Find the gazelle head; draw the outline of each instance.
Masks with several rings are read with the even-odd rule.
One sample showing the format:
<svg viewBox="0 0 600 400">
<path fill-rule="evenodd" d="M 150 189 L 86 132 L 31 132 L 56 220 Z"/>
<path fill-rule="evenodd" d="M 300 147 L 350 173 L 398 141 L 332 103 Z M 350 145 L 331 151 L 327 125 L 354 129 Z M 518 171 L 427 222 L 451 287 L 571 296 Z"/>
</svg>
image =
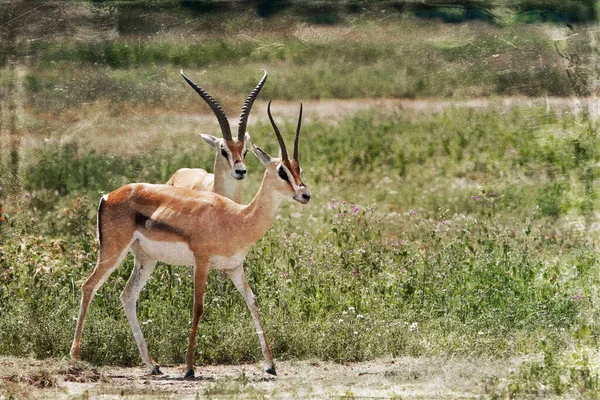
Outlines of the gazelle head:
<svg viewBox="0 0 600 400">
<path fill-rule="evenodd" d="M 269 118 L 278 140 L 280 149 L 280 158 L 273 158 L 257 146 L 252 143 L 252 150 L 262 163 L 268 169 L 265 173 L 269 178 L 270 185 L 272 185 L 275 192 L 290 200 L 296 201 L 302 204 L 307 204 L 311 198 L 310 190 L 306 187 L 301 178 L 302 170 L 299 164 L 298 149 L 298 139 L 301 126 L 302 112 L 302 105 L 301 103 L 297 127 L 295 133 L 293 157 L 290 161 L 285 144 L 280 132 L 273 119 L 270 109 L 271 102 L 269 102 L 267 110 Z"/>
<path fill-rule="evenodd" d="M 217 101 L 193 82 L 181 71 L 181 75 L 186 81 L 202 98 L 210 106 L 218 120 L 222 134 L 222 138 L 206 134 L 198 134 L 202 139 L 216 150 L 218 154 L 215 162 L 221 166 L 223 171 L 230 169 L 232 177 L 236 179 L 244 179 L 247 174 L 245 163 L 247 148 L 251 138 L 246 129 L 248 118 L 254 101 L 260 92 L 267 78 L 267 72 L 263 70 L 264 74 L 258 85 L 254 88 L 246 99 L 243 105 L 239 123 L 237 137 L 233 138 L 228 120 L 224 111 Z"/>
</svg>

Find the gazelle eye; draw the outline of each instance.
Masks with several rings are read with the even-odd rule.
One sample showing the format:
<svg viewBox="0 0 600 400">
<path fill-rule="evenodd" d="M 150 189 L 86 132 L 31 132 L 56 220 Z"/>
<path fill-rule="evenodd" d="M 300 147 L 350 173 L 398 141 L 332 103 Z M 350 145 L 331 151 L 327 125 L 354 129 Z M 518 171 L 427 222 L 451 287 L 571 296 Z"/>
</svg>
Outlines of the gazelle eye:
<svg viewBox="0 0 600 400">
<path fill-rule="evenodd" d="M 289 178 L 287 174 L 284 169 L 280 167 L 278 170 L 279 177 L 288 182 L 289 182 Z"/>
<path fill-rule="evenodd" d="M 228 158 L 228 155 L 224 148 L 221 148 L 221 154 L 226 158 Z"/>
</svg>

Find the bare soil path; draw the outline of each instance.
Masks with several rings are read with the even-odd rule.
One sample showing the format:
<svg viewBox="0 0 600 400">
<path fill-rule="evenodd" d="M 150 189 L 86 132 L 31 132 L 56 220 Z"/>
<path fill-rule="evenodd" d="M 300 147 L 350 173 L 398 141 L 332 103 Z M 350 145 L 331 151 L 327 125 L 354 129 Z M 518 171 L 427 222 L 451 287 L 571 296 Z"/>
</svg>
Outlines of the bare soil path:
<svg viewBox="0 0 600 400">
<path fill-rule="evenodd" d="M 162 368 L 165 376 L 155 377 L 147 376 L 144 367 L 128 368 L 104 367 L 94 369 L 83 363 L 72 364 L 63 360 L 43 360 L 0 358 L 0 399 L 11 398 L 48 399 L 76 398 L 129 399 L 155 398 L 166 399 L 227 398 L 333 398 L 341 397 L 372 398 L 446 399 L 487 397 L 501 390 L 507 376 L 519 363 L 517 359 L 501 360 L 454 358 L 418 358 L 403 357 L 382 359 L 367 362 L 343 364 L 317 361 L 287 361 L 278 363 L 279 376 L 275 378 L 262 372 L 259 364 L 203 366 L 196 368 L 196 380 L 183 380 L 183 366 L 167 366 Z"/>
</svg>

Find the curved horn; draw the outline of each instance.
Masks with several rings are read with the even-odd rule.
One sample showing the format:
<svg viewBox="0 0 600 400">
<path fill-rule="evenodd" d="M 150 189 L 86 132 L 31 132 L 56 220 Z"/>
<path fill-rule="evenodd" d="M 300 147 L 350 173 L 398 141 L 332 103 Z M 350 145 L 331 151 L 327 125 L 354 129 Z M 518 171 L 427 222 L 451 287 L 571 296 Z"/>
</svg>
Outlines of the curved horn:
<svg viewBox="0 0 600 400">
<path fill-rule="evenodd" d="M 264 73 L 263 77 L 259 83 L 249 95 L 245 101 L 243 105 L 242 110 L 240 117 L 238 133 L 238 140 L 243 141 L 246 132 L 246 128 L 248 119 L 252 106 L 267 78 L 267 71 L 263 69 L 262 70 Z"/>
<path fill-rule="evenodd" d="M 298 143 L 300 128 L 301 128 L 302 112 L 303 108 L 302 107 L 302 102 L 300 106 L 300 111 L 299 115 L 298 122 L 295 134 L 294 143 L 293 159 L 298 162 Z"/>
<path fill-rule="evenodd" d="M 274 121 L 270 111 L 271 101 L 269 101 L 268 107 L 267 109 L 269 118 L 277 137 L 280 147 L 282 158 L 283 160 L 287 160 L 288 158 L 286 147 L 282 137 Z"/>
<path fill-rule="evenodd" d="M 180 72 L 181 75 L 186 81 L 205 101 L 210 107 L 213 111 L 218 120 L 222 133 L 224 140 L 231 140 L 231 130 L 226 115 L 224 111 L 218 102 L 214 99 L 205 91 L 198 86 L 193 82 L 184 74 L 183 69 Z"/>
</svg>

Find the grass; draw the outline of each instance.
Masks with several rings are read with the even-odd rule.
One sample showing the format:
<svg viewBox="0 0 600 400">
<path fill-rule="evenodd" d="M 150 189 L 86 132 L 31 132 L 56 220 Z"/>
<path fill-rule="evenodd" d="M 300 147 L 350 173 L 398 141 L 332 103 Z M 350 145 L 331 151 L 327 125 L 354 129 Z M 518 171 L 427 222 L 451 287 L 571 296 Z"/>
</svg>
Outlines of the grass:
<svg viewBox="0 0 600 400">
<path fill-rule="evenodd" d="M 58 114 L 83 104 L 99 101 L 154 107 L 160 105 L 174 110 L 197 105 L 177 74 L 182 67 L 189 75 L 224 101 L 246 95 L 249 87 L 253 87 L 263 67 L 272 74 L 261 96 L 271 99 L 392 98 L 452 97 L 459 98 L 499 95 L 564 96 L 576 94 L 570 81 L 577 75 L 586 87 L 592 80 L 587 72 L 593 71 L 593 54 L 586 28 L 582 27 L 582 35 L 572 35 L 561 27 L 520 25 L 505 27 L 474 23 L 455 29 L 438 24 L 425 24 L 419 20 L 397 16 L 372 20 L 354 19 L 333 27 L 326 27 L 302 24 L 291 19 L 286 27 L 246 16 L 238 16 L 239 24 L 250 24 L 253 35 L 237 32 L 225 37 L 220 32 L 200 31 L 199 22 L 191 21 L 190 31 L 199 31 L 183 40 L 178 32 L 147 36 L 128 36 L 102 41 L 36 40 L 20 51 L 36 55 L 30 58 L 25 83 L 29 104 L 41 112 Z M 575 76 L 565 73 L 566 61 L 556 51 L 554 43 L 561 44 L 566 55 L 577 54 L 580 60 Z M 225 31 L 234 29 L 227 24 Z"/>
<path fill-rule="evenodd" d="M 537 109 L 515 109 L 503 114 L 487 110 L 452 109 L 414 121 L 399 115 L 381 119 L 374 111 L 349 117 L 332 126 L 316 121 L 304 125 L 303 157 L 305 180 L 315 195 L 315 203 L 303 209 L 285 206 L 269 232 L 247 255 L 247 274 L 261 305 L 263 320 L 275 354 L 282 359 L 313 358 L 352 362 L 388 355 L 476 354 L 501 357 L 538 352 L 540 336 L 558 348 L 569 348 L 574 332 L 589 326 L 588 344 L 596 341 L 600 332 L 594 324 L 598 262 L 592 239 L 581 230 L 592 225 L 597 203 L 592 181 L 598 157 L 596 135 L 588 123 L 576 124 L 571 117 Z M 0 353 L 18 356 L 59 357 L 68 353 L 79 300 L 79 285 L 95 265 L 96 253 L 94 214 L 98 193 L 130 180 L 165 181 L 169 174 L 195 156 L 190 153 L 146 153 L 124 159 L 66 145 L 50 144 L 24 162 L 22 172 L 23 189 L 6 204 L 0 262 L 4 266 L 1 286 Z M 192 293 L 191 271 L 185 267 L 160 266 L 140 297 L 138 313 L 151 350 L 161 362 L 182 363 L 190 316 Z M 260 360 L 260 352 L 246 308 L 233 286 L 213 273 L 209 280 L 206 313 L 201 324 L 196 357 L 198 363 L 224 363 Z M 90 311 L 82 348 L 82 358 L 98 364 L 137 365 L 139 356 L 118 298 L 132 267 L 129 258 L 100 290 Z M 253 130 L 256 141 L 271 151 L 270 128 L 260 122 Z M 260 175 L 257 160 L 248 160 L 253 173 L 250 192 L 255 190 Z"/>
</svg>

